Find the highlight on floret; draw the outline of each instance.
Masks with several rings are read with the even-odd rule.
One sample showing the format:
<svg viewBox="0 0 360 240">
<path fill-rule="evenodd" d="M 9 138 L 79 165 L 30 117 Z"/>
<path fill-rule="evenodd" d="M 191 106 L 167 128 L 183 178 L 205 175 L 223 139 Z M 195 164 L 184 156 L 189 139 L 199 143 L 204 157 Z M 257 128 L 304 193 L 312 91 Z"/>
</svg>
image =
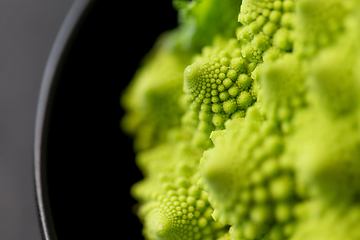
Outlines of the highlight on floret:
<svg viewBox="0 0 360 240">
<path fill-rule="evenodd" d="M 145 178 L 132 186 L 131 195 L 140 202 L 136 212 L 144 225 L 143 235 L 148 240 L 199 239 L 234 240 L 360 240 L 360 10 L 360 0 L 242 0 L 205 0 L 201 1 L 175 1 L 174 5 L 179 9 L 179 27 L 168 34 L 151 53 L 122 98 L 127 112 L 122 127 L 135 136 L 136 161 Z"/>
</svg>

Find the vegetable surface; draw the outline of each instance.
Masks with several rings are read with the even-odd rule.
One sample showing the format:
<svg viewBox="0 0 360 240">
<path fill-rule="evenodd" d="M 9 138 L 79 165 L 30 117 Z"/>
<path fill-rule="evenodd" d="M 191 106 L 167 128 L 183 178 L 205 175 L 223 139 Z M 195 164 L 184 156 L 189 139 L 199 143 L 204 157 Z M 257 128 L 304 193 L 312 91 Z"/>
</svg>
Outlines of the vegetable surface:
<svg viewBox="0 0 360 240">
<path fill-rule="evenodd" d="M 144 224 L 143 237 L 152 240 L 164 239 L 271 240 L 291 239 L 296 240 L 360 240 L 360 4 L 359 0 L 242 0 L 205 0 L 191 2 L 173 1 L 179 12 L 179 27 L 163 35 L 138 71 L 122 98 L 122 103 L 127 112 L 122 124 L 123 129 L 135 137 L 136 162 L 144 174 L 144 179 L 133 186 L 131 193 L 139 202 L 137 213 Z"/>
</svg>

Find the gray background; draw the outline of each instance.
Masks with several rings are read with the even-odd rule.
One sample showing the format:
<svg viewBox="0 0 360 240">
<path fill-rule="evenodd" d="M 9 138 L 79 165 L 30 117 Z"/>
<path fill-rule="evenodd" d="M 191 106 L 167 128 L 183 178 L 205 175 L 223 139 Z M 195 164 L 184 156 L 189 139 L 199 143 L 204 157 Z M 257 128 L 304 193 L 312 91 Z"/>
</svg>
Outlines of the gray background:
<svg viewBox="0 0 360 240">
<path fill-rule="evenodd" d="M 35 115 L 38 95 L 43 72 L 46 62 L 57 33 L 64 19 L 74 0 L 51 1 L 47 0 L 0 0 L 0 239 L 22 240 L 27 239 L 41 239 L 39 223 L 37 218 L 33 177 L 33 146 Z"/>
</svg>

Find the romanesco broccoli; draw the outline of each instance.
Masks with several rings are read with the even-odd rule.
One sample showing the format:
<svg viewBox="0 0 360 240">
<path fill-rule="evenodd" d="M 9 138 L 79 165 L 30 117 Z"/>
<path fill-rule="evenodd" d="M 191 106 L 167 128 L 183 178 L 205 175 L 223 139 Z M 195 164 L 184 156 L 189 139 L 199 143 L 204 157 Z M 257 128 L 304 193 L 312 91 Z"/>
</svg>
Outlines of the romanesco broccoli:
<svg viewBox="0 0 360 240">
<path fill-rule="evenodd" d="M 122 102 L 127 113 L 122 123 L 123 130 L 135 136 L 136 161 L 145 178 L 133 186 L 130 193 L 140 202 L 137 213 L 144 224 L 143 236 L 150 240 L 204 239 L 225 240 L 360 240 L 360 29 L 360 0 L 224 0 L 182 1 L 174 0 L 174 6 L 179 10 L 179 27 L 162 36 L 139 70 L 123 97 Z"/>
</svg>

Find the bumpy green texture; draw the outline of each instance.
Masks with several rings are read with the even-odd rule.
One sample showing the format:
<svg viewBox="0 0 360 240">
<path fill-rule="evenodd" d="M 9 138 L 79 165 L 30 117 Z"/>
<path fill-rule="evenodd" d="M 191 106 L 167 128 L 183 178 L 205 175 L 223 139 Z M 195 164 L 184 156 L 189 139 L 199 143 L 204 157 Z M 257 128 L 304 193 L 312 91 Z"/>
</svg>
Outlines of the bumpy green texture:
<svg viewBox="0 0 360 240">
<path fill-rule="evenodd" d="M 255 62 L 260 62 L 264 60 L 275 60 L 284 52 L 292 52 L 293 40 L 292 34 L 294 17 L 293 19 L 293 13 L 295 4 L 292 0 L 278 1 L 269 1 L 254 0 L 250 1 L 243 1 L 238 20 L 244 25 L 238 29 L 237 36 L 239 40 L 246 43 L 246 47 L 242 51 L 243 56 Z"/>
<path fill-rule="evenodd" d="M 138 127 L 135 141 L 151 140 L 152 144 L 137 154 L 137 163 L 146 177 L 132 188 L 132 194 L 140 203 L 137 213 L 144 224 L 144 237 L 151 240 L 178 239 L 250 240 L 360 240 L 360 36 L 360 0 L 275 0 L 243 0 L 237 18 L 227 20 L 234 36 L 224 35 L 225 30 L 217 36 L 200 31 L 205 36 L 192 38 L 199 45 L 205 37 L 201 51 L 190 50 L 159 52 L 166 60 L 163 66 L 157 66 L 160 62 L 158 57 L 149 58 L 147 65 L 155 64 L 151 69 L 144 66 L 144 76 L 165 76 L 164 66 L 175 74 L 165 75 L 173 89 L 152 84 L 138 83 L 137 93 L 128 98 L 127 106 L 140 102 L 150 104 L 158 97 L 164 98 L 146 110 L 156 114 L 146 120 L 155 134 L 150 137 L 147 131 Z M 225 9 L 218 7 L 205 10 L 193 19 L 209 16 L 219 16 Z M 223 24 L 225 17 L 217 25 L 216 21 L 211 21 L 213 29 L 226 28 Z M 157 95 L 141 100 L 152 87 Z M 156 112 L 161 109 L 169 109 L 165 116 Z M 190 17 L 183 13 L 183 21 L 190 22 Z M 146 112 L 134 106 L 139 116 Z M 177 31 L 173 36 L 180 36 L 182 31 Z M 170 80 L 171 75 L 182 80 Z M 217 1 L 202 1 L 209 4 Z M 187 57 L 190 51 L 193 58 Z"/>
<path fill-rule="evenodd" d="M 132 189 L 133 196 L 143 202 L 138 211 L 139 217 L 145 221 L 143 234 L 149 239 L 213 239 L 224 234 L 226 230 L 223 224 L 214 221 L 211 216 L 213 209 L 208 202 L 207 193 L 196 186 L 198 178 L 199 162 L 202 152 L 194 148 L 186 142 L 178 142 L 176 145 L 172 144 L 159 145 L 149 150 L 143 151 L 137 155 L 137 163 L 145 175 L 145 179 L 135 184 Z"/>
<path fill-rule="evenodd" d="M 150 238 L 154 237 L 154 239 L 167 239 L 171 240 L 182 239 L 213 239 L 222 236 L 226 231 L 223 225 L 213 220 L 211 215 L 213 211 L 213 209 L 208 202 L 206 193 L 198 189 L 195 185 L 194 187 L 184 188 L 180 188 L 176 191 L 168 191 L 166 195 L 161 195 L 157 198 L 157 202 L 146 216 L 145 223 L 145 232 Z"/>
<path fill-rule="evenodd" d="M 201 166 L 201 171 L 205 181 L 205 190 L 209 192 L 209 199 L 211 204 L 219 213 L 219 221 L 228 224 L 232 225 L 231 234 L 234 239 L 283 239 L 291 235 L 294 228 L 294 219 L 293 211 L 294 205 L 300 201 L 300 196 L 296 193 L 293 169 L 282 161 L 281 155 L 284 151 L 284 141 L 281 136 L 281 131 L 273 121 L 264 120 L 257 108 L 250 108 L 244 121 L 231 120 L 226 123 L 225 131 L 214 131 L 211 136 L 215 144 L 215 148 L 205 151 Z"/>
<path fill-rule="evenodd" d="M 234 39 L 226 40 L 216 39 L 213 46 L 204 48 L 202 54 L 195 57 L 194 63 L 188 66 L 184 72 L 184 90 L 187 95 L 187 99 L 190 103 L 188 111 L 184 115 L 182 119 L 183 125 L 191 128 L 194 133 L 192 142 L 196 146 L 206 149 L 212 145 L 209 137 L 211 132 L 216 129 L 223 129 L 226 120 L 232 118 L 244 118 L 246 109 L 255 103 L 257 98 L 256 91 L 256 81 L 250 76 L 253 70 L 255 65 L 241 56 L 241 45 Z"/>
</svg>

